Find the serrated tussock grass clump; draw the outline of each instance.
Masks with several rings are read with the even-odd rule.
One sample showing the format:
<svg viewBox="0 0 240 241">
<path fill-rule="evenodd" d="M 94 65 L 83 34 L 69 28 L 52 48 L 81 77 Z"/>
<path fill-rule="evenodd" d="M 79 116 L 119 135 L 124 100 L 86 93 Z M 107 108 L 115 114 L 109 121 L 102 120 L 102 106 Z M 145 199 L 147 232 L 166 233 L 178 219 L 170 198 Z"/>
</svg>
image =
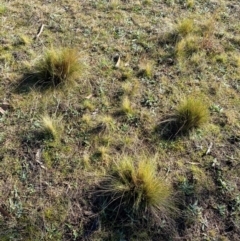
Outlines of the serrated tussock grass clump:
<svg viewBox="0 0 240 241">
<path fill-rule="evenodd" d="M 113 210 L 118 210 L 119 215 L 127 213 L 131 215 L 135 215 L 140 218 L 142 214 L 146 212 L 150 213 L 157 217 L 159 217 L 166 213 L 166 212 L 171 205 L 170 198 L 171 200 L 171 190 L 169 186 L 165 182 L 165 181 L 158 177 L 156 171 L 154 163 L 150 160 L 144 158 L 135 164 L 131 158 L 126 157 L 116 165 L 111 175 L 106 177 L 106 179 L 100 186 L 101 191 L 100 191 L 103 196 L 107 198 L 108 207 Z"/>
<path fill-rule="evenodd" d="M 60 122 L 61 122 L 61 118 L 54 118 L 47 115 L 43 115 L 41 120 L 42 130 L 42 134 L 43 134 L 45 139 L 59 140 L 62 130 L 62 126 Z"/>
<path fill-rule="evenodd" d="M 109 131 L 113 131 L 115 128 L 115 121 L 112 116 L 108 115 L 101 115 L 103 116 L 99 116 L 99 122 L 101 126 L 102 126 L 104 130 Z"/>
<path fill-rule="evenodd" d="M 121 107 L 122 114 L 123 113 L 129 115 L 129 114 L 133 114 L 134 110 L 133 112 L 133 109 L 131 105 L 131 102 L 128 96 L 124 96 L 122 100 Z"/>
<path fill-rule="evenodd" d="M 195 0 L 187 0 L 186 2 L 186 6 L 189 8 L 193 8 L 195 3 Z"/>
<path fill-rule="evenodd" d="M 185 133 L 191 130 L 200 126 L 206 122 L 207 122 L 209 115 L 208 109 L 206 105 L 200 99 L 188 98 L 179 105 L 176 110 L 175 118 L 175 122 L 177 126 L 177 132 L 181 133 Z"/>
<path fill-rule="evenodd" d="M 185 19 L 184 19 L 178 22 L 178 24 L 176 30 L 178 34 L 179 35 L 183 37 L 196 30 L 196 27 L 194 25 L 193 19 L 187 18 Z"/>
<path fill-rule="evenodd" d="M 198 29 L 198 25 L 197 27 L 192 18 L 191 18 L 183 18 L 185 19 L 180 19 L 178 20 L 176 25 L 172 26 L 173 27 L 169 26 L 169 29 L 171 29 L 167 31 L 163 34 L 162 35 L 160 40 L 159 41 L 160 43 L 171 44 L 176 44 L 189 35 L 193 35 Z"/>
<path fill-rule="evenodd" d="M 142 75 L 146 77 L 151 78 L 153 75 L 153 62 L 144 60 L 142 60 L 139 64 L 139 75 Z"/>
<path fill-rule="evenodd" d="M 209 115 L 208 106 L 200 99 L 195 99 L 192 97 L 186 99 L 179 104 L 174 112 L 168 116 L 155 127 L 155 131 L 163 138 L 169 140 L 177 138 L 179 136 L 187 134 L 193 129 L 199 127 L 208 121 Z"/>
<path fill-rule="evenodd" d="M 82 67 L 78 60 L 78 55 L 76 50 L 67 48 L 62 48 L 64 49 L 57 50 L 53 49 L 46 51 L 44 58 L 40 61 L 36 67 L 36 69 L 39 75 L 39 84 L 42 84 L 48 86 L 56 87 L 60 85 L 68 85 L 74 81 L 74 78 L 81 74 Z"/>
<path fill-rule="evenodd" d="M 178 42 L 176 46 L 176 54 L 179 60 L 188 58 L 190 57 L 200 49 L 200 41 L 199 37 L 198 37 L 194 35 L 187 35 L 187 36 Z"/>
</svg>

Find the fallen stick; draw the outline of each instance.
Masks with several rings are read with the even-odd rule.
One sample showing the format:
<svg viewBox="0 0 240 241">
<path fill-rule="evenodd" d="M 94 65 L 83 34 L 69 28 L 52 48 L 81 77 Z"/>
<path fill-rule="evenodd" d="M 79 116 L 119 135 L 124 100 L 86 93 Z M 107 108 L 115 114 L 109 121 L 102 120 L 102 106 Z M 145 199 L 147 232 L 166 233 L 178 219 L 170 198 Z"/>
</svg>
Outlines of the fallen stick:
<svg viewBox="0 0 240 241">
<path fill-rule="evenodd" d="M 45 25 L 43 24 L 42 24 L 39 29 L 37 34 L 34 39 L 37 40 L 39 38 L 43 31 Z"/>
<path fill-rule="evenodd" d="M 211 150 L 213 146 L 213 143 L 211 141 L 210 144 L 205 154 L 206 155 L 210 154 Z"/>
</svg>

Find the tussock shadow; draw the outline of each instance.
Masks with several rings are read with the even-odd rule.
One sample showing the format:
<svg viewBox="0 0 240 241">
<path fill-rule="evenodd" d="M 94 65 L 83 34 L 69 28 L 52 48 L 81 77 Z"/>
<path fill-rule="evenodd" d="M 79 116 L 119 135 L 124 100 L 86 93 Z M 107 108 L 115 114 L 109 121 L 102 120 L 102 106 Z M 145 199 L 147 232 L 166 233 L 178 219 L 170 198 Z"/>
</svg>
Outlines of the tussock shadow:
<svg viewBox="0 0 240 241">
<path fill-rule="evenodd" d="M 180 130 L 179 124 L 177 123 L 176 119 L 172 117 L 173 118 L 169 118 L 162 121 L 155 127 L 154 131 L 161 139 L 169 141 L 170 140 L 176 140 L 178 136 L 182 134 Z"/>
<path fill-rule="evenodd" d="M 124 224 L 132 222 L 131 221 L 135 223 L 136 217 L 134 218 L 133 210 L 128 208 L 128 207 L 125 202 L 118 197 L 109 193 L 105 192 L 101 187 L 105 185 L 109 185 L 107 178 L 106 180 L 101 181 L 92 193 L 92 203 L 94 206 L 96 212 L 100 213 L 104 223 L 106 223 L 109 227 L 113 227 L 116 225 L 124 226 Z"/>
<path fill-rule="evenodd" d="M 30 92 L 33 89 L 37 89 L 39 84 L 38 83 L 38 78 L 39 80 L 38 74 L 34 74 L 26 73 L 28 74 L 24 74 L 17 82 L 14 89 L 15 92 L 21 94 Z"/>
<path fill-rule="evenodd" d="M 33 130 L 35 131 L 31 131 L 28 133 L 23 135 L 22 139 L 21 141 L 22 145 L 26 145 L 32 148 L 41 148 L 39 147 L 43 145 L 43 144 L 46 139 L 46 135 L 43 131 L 37 130 Z"/>
<path fill-rule="evenodd" d="M 179 41 L 180 37 L 178 33 L 175 31 L 171 31 L 169 32 L 165 32 L 159 35 L 158 38 L 158 44 L 163 47 L 167 45 L 171 45 L 175 46 L 175 44 Z"/>
<path fill-rule="evenodd" d="M 166 240 L 164 241 L 171 240 L 176 235 L 175 228 L 175 224 L 174 220 L 171 220 L 163 215 L 160 219 L 153 214 L 152 212 L 144 210 L 140 213 L 135 213 L 132 208 L 128 201 L 121 197 L 117 194 L 110 194 L 101 187 L 107 185 L 109 181 L 107 177 L 104 181 L 104 179 L 100 182 L 91 190 L 92 210 L 96 213 L 98 213 L 98 219 L 94 220 L 91 224 L 94 229 L 96 226 L 96 221 L 101 223 L 102 227 L 110 232 L 115 234 L 121 232 L 128 240 L 133 238 L 137 240 L 141 237 L 140 233 L 145 235 L 147 240 L 151 238 L 151 240 Z M 113 237 L 118 239 L 121 237 L 115 236 Z"/>
<path fill-rule="evenodd" d="M 46 81 L 42 78 L 41 73 L 25 73 L 17 82 L 14 87 L 14 92 L 20 94 L 26 94 L 33 90 L 41 92 L 43 92 L 47 90 L 52 88 L 57 87 L 54 83 L 54 82 L 48 79 Z"/>
<path fill-rule="evenodd" d="M 95 232 L 99 230 L 100 226 L 100 222 L 99 217 L 98 215 L 94 215 L 93 217 L 89 218 L 88 222 L 85 223 L 83 229 L 84 227 L 84 231 L 83 236 L 81 239 L 78 240 L 85 240 L 91 237 L 91 235 Z"/>
<path fill-rule="evenodd" d="M 88 132 L 89 135 L 95 135 L 100 134 L 105 131 L 106 131 L 106 126 L 105 125 L 100 123 L 101 124 L 99 124 L 96 126 L 90 129 Z"/>
</svg>

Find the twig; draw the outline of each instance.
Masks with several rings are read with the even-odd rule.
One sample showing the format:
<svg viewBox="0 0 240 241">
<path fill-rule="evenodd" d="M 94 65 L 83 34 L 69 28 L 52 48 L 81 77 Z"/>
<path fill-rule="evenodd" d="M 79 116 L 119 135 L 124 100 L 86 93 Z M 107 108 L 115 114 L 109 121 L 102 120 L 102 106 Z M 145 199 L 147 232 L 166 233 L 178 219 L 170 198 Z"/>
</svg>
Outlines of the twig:
<svg viewBox="0 0 240 241">
<path fill-rule="evenodd" d="M 214 143 L 210 142 L 209 146 L 205 154 L 206 155 L 210 154 L 213 144 Z"/>
<path fill-rule="evenodd" d="M 201 165 L 201 163 L 193 162 L 187 161 L 188 164 L 195 165 Z"/>
<path fill-rule="evenodd" d="M 34 39 L 37 40 L 39 38 L 43 31 L 45 25 L 43 24 L 42 24 L 39 29 L 37 34 Z"/>
<path fill-rule="evenodd" d="M 41 149 L 38 149 L 36 153 L 35 158 L 36 164 L 37 162 L 40 166 L 42 168 L 46 170 L 46 168 L 43 164 L 41 160 Z"/>
<path fill-rule="evenodd" d="M 0 108 L 0 112 L 3 116 L 5 114 L 5 110 L 1 107 Z"/>
</svg>

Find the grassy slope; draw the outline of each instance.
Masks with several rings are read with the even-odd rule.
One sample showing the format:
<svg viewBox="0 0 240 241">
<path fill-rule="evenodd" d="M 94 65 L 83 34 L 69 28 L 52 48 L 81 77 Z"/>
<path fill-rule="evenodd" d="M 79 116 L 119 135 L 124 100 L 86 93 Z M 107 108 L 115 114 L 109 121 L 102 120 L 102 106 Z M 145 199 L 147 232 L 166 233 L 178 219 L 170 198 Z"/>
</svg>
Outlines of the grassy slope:
<svg viewBox="0 0 240 241">
<path fill-rule="evenodd" d="M 240 224 L 239 164 L 240 106 L 239 88 L 240 60 L 240 26 L 239 22 L 240 6 L 237 0 L 207 1 L 154 0 L 144 1 L 77 1 L 73 0 L 47 1 L 4 1 L 0 6 L 0 106 L 6 113 L 0 113 L 0 206 L 10 214 L 11 218 L 0 216 L 0 240 L 80 240 L 86 238 L 93 240 L 168 240 L 168 229 L 174 230 L 172 240 L 239 240 Z M 121 160 L 122 156 L 130 155 L 137 160 L 146 154 L 150 159 L 157 154 L 158 171 L 176 190 L 176 205 L 179 211 L 174 224 L 166 224 L 166 228 L 139 227 L 120 224 L 111 228 L 105 216 L 94 213 L 88 191 L 101 176 L 107 173 L 113 163 Z M 27 73 L 34 73 L 34 67 L 45 51 L 50 48 L 73 47 L 77 49 L 84 67 L 84 72 L 76 81 L 76 85 L 62 90 L 49 90 L 42 92 L 27 86 L 15 87 L 25 78 Z M 162 139 L 153 129 L 173 111 L 183 98 L 189 96 L 199 96 L 209 107 L 211 115 L 208 123 L 196 131 L 172 141 Z M 60 141 L 42 141 L 37 134 L 41 129 L 41 117 L 45 114 L 62 118 L 58 129 L 62 129 Z M 117 54 L 121 56 L 120 68 L 114 68 L 114 58 Z M 46 25 L 38 40 L 33 40 L 41 24 Z M 210 154 L 205 154 L 212 142 Z M 123 111 L 131 113 L 127 115 L 118 114 Z M 131 105 L 126 107 L 126 96 Z"/>
</svg>

